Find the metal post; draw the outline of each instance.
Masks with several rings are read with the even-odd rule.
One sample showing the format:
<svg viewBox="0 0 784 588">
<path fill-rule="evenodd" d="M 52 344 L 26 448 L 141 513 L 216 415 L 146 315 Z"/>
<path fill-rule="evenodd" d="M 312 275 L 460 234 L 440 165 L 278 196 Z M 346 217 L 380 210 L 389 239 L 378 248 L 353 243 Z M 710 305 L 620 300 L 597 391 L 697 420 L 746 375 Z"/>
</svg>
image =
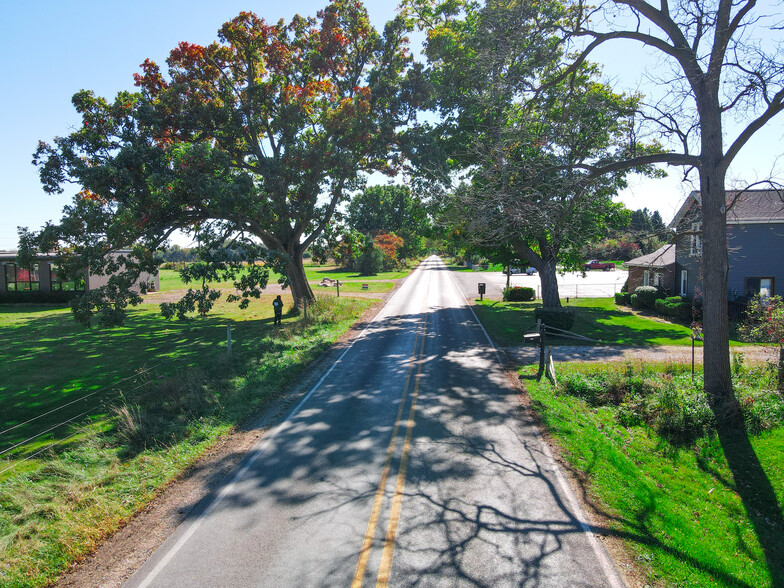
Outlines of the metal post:
<svg viewBox="0 0 784 588">
<path fill-rule="evenodd" d="M 540 347 L 540 356 L 539 367 L 537 375 L 537 381 L 540 381 L 545 372 L 545 342 L 546 326 L 541 323 L 541 319 L 537 319 L 537 330 L 540 335 L 539 339 Z"/>
<path fill-rule="evenodd" d="M 232 344 L 231 333 L 231 326 L 229 323 L 227 326 L 227 355 L 231 356 L 231 348 Z"/>
</svg>

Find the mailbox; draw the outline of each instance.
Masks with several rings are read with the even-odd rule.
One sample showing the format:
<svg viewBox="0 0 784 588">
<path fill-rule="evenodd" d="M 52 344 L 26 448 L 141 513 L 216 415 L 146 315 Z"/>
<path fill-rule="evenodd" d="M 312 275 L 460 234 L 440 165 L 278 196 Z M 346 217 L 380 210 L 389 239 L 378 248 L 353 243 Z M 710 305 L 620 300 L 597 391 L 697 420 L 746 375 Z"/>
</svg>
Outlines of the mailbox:
<svg viewBox="0 0 784 588">
<path fill-rule="evenodd" d="M 482 295 L 486 293 L 486 283 L 478 283 L 478 292 L 481 296 Z"/>
</svg>

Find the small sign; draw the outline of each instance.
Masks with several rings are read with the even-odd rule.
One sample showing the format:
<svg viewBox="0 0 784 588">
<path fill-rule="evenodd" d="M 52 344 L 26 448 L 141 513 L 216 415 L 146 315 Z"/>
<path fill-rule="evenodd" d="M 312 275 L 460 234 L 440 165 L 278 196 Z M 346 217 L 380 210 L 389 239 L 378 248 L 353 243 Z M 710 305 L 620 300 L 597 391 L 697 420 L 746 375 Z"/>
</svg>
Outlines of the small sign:
<svg viewBox="0 0 784 588">
<path fill-rule="evenodd" d="M 369 288 L 369 284 L 365 283 L 363 283 L 361 288 L 363 289 L 361 290 L 368 290 Z"/>
</svg>

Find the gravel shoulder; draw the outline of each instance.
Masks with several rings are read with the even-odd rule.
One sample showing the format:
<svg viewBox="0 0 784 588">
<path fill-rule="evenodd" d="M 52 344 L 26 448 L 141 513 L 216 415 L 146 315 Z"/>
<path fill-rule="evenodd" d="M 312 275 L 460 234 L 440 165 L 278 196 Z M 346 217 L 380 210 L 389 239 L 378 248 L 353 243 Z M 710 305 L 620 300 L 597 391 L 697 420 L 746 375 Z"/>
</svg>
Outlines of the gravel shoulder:
<svg viewBox="0 0 784 588">
<path fill-rule="evenodd" d="M 692 346 L 614 346 L 610 345 L 576 346 L 552 346 L 552 357 L 555 362 L 598 362 L 681 363 L 690 363 L 692 358 Z M 744 360 L 749 363 L 762 363 L 770 361 L 774 362 L 778 361 L 778 348 L 774 346 L 740 346 L 730 348 L 730 354 L 743 354 Z M 535 346 L 517 346 L 504 349 L 511 363 L 520 366 L 539 363 L 539 348 Z M 702 364 L 702 346 L 696 346 L 694 350 L 695 363 Z"/>
</svg>

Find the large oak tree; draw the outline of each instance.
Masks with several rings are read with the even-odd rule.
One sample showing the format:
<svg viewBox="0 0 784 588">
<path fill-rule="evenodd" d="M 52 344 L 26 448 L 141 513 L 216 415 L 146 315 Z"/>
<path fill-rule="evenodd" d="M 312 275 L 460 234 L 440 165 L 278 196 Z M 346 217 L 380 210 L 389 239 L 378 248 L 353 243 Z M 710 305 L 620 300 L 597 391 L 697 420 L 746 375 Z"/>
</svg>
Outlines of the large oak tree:
<svg viewBox="0 0 784 588">
<path fill-rule="evenodd" d="M 409 120 L 414 111 L 403 78 L 411 61 L 401 20 L 391 21 L 380 35 L 371 26 L 365 9 L 360 2 L 334 0 L 315 18 L 296 17 L 273 24 L 245 11 L 219 29 L 219 41 L 205 47 L 182 42 L 170 54 L 165 75 L 158 65 L 147 59 L 135 79 L 140 93 L 121 92 L 113 103 L 82 91 L 73 100 L 84 122 L 80 128 L 50 145 L 42 142 L 35 156 L 46 191 L 59 193 L 68 182 L 82 188 L 60 223 L 48 226 L 37 238 L 38 246 L 66 248 L 94 270 L 106 269 L 107 252 L 133 245 L 136 254 L 123 258 L 129 279 L 115 280 L 115 287 L 94 294 L 85 312 L 109 306 L 120 313 L 126 303 L 136 301 L 127 288 L 141 258 L 150 269 L 151 252 L 176 229 L 197 234 L 208 257 L 230 238 L 264 244 L 268 260 L 285 274 L 297 304 L 313 297 L 303 269 L 302 253 L 328 225 L 338 204 L 345 200 L 349 191 L 362 185 L 362 172 L 377 170 L 392 173 L 399 162 L 396 146 L 398 128 Z M 205 265 L 205 272 L 226 267 L 225 256 L 212 257 Z M 260 275 L 243 286 L 256 290 L 263 281 Z"/>
</svg>

